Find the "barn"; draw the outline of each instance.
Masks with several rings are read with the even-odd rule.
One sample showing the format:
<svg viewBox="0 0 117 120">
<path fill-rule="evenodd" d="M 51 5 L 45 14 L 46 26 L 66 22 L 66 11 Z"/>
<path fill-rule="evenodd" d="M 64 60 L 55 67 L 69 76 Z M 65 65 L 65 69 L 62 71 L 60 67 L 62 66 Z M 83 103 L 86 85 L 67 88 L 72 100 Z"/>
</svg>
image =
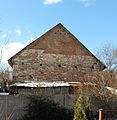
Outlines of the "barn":
<svg viewBox="0 0 117 120">
<path fill-rule="evenodd" d="M 41 90 L 39 88 L 44 89 L 43 91 L 45 92 L 45 88 L 50 91 L 51 94 L 52 90 L 49 89 L 51 88 L 53 89 L 56 88 L 55 92 L 53 93 L 57 93 L 59 90 L 58 94 L 64 87 L 63 93 L 65 92 L 69 94 L 71 92 L 69 92 L 73 86 L 74 85 L 70 83 L 75 83 L 75 86 L 80 86 L 83 81 L 87 82 L 87 80 L 85 76 L 90 72 L 95 71 L 101 71 L 105 69 L 105 65 L 90 52 L 75 36 L 60 23 L 59 23 L 44 34 L 40 37 L 35 40 L 20 51 L 9 59 L 8 61 L 11 66 L 13 69 L 13 83 L 11 86 L 11 91 L 15 91 L 15 93 L 21 94 L 30 93 L 34 93 L 35 87 L 36 89 L 37 87 L 39 92 Z"/>
</svg>

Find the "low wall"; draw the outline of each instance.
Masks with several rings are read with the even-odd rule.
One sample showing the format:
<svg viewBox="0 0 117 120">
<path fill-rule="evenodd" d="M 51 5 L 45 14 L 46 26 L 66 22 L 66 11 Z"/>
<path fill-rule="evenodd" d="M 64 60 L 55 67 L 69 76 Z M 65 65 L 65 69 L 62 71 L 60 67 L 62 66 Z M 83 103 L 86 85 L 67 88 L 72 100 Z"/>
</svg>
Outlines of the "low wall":
<svg viewBox="0 0 117 120">
<path fill-rule="evenodd" d="M 0 96 L 0 120 L 17 120 L 26 112 L 26 108 L 25 108 L 26 106 L 29 102 L 28 98 L 26 96 L 18 95 L 10 95 L 6 96 Z M 57 102 L 62 106 L 66 107 L 67 108 L 73 108 L 74 103 L 76 98 L 78 98 L 74 95 L 53 95 L 55 96 L 51 96 L 50 99 L 52 99 L 56 102 Z"/>
<path fill-rule="evenodd" d="M 0 120 L 18 120 L 24 113 L 25 109 L 24 109 L 28 102 L 27 98 L 23 96 L 15 96 L 9 95 L 11 96 L 0 96 Z"/>
<path fill-rule="evenodd" d="M 19 120 L 20 117 L 26 113 L 26 106 L 28 105 L 29 101 L 28 97 L 25 95 L 8 95 L 6 96 L 0 96 L 0 120 Z M 66 108 L 73 109 L 75 102 L 77 99 L 79 97 L 74 94 L 58 94 L 56 95 L 49 95 L 48 98 L 52 99 L 56 102 L 60 104 L 60 106 L 62 106 Z M 92 106 L 93 112 L 94 110 L 96 115 L 98 113 L 98 109 L 101 108 L 101 102 L 98 100 L 93 98 L 93 97 L 91 98 L 92 104 Z M 112 103 L 113 107 L 112 108 L 116 110 L 116 106 L 115 104 L 113 105 Z"/>
</svg>

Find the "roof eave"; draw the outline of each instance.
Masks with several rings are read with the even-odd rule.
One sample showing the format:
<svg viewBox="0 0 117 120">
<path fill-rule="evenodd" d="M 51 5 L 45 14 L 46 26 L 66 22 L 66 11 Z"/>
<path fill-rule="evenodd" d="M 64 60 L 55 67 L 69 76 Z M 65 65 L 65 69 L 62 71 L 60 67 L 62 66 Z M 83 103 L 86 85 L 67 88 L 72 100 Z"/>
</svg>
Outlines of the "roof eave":
<svg viewBox="0 0 117 120">
<path fill-rule="evenodd" d="M 13 67 L 12 60 L 12 56 L 9 60 L 8 58 L 8 62 L 11 67 Z"/>
</svg>

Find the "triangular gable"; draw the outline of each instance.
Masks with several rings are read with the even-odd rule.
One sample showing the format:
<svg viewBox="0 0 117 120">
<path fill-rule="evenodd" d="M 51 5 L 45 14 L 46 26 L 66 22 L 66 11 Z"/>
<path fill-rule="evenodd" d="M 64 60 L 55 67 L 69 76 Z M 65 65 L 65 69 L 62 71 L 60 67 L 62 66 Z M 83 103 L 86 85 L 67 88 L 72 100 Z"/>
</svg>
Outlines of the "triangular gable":
<svg viewBox="0 0 117 120">
<path fill-rule="evenodd" d="M 93 57 L 105 67 L 105 65 L 98 60 L 83 44 L 71 33 L 60 23 L 58 24 L 47 32 L 28 45 L 12 57 L 8 60 L 9 63 L 12 67 L 12 60 L 14 59 L 24 51 L 24 50 L 29 49 L 39 49 L 44 50 L 45 53 L 63 54 L 68 55 L 80 55 L 91 56 Z"/>
</svg>

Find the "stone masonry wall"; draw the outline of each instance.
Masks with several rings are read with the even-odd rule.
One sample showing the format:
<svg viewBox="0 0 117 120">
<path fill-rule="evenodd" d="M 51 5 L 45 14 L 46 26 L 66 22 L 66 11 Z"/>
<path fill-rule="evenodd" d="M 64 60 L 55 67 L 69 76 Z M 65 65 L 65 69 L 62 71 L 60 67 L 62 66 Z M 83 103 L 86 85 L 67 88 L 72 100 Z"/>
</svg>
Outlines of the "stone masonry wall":
<svg viewBox="0 0 117 120">
<path fill-rule="evenodd" d="M 29 49 L 30 50 L 26 50 L 19 55 L 15 60 L 14 58 L 13 73 L 13 80 L 17 81 L 42 80 L 48 80 L 53 81 L 57 80 L 72 81 L 78 81 L 81 76 L 81 70 L 85 75 L 85 73 L 90 72 L 95 69 L 100 69 L 97 62 L 93 57 L 89 56 L 84 56 L 86 57 L 81 56 L 69 55 L 54 54 L 42 53 L 44 52 L 43 50 L 39 50 Z M 95 65 L 97 66 L 94 66 Z"/>
<path fill-rule="evenodd" d="M 14 56 L 11 60 L 11 61 L 13 68 L 13 79 L 16 81 L 36 80 L 48 80 L 53 81 L 57 80 L 72 81 L 77 81 L 81 80 L 81 70 L 85 76 L 85 73 L 90 72 L 95 69 L 101 69 L 101 65 L 102 65 L 79 41 L 65 28 L 60 24 L 59 24 L 48 32 L 33 42 L 24 49 Z"/>
</svg>

